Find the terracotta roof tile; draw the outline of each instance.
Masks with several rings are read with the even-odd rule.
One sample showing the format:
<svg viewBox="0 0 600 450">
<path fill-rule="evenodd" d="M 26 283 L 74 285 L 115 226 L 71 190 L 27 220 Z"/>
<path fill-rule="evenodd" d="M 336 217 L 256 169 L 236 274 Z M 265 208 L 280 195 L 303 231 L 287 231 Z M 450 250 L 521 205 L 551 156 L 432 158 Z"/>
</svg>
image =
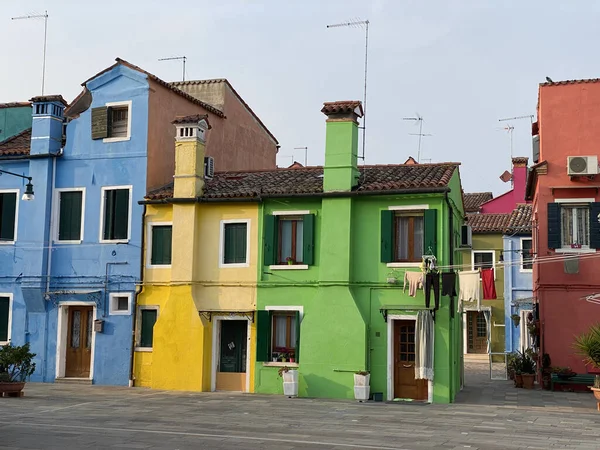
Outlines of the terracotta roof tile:
<svg viewBox="0 0 600 450">
<path fill-rule="evenodd" d="M 30 154 L 31 134 L 31 128 L 29 128 L 16 135 L 12 136 L 5 140 L 0 143 L 0 157 L 9 156 L 17 156 L 28 155 Z"/>
<path fill-rule="evenodd" d="M 345 114 L 354 112 L 358 107 L 359 109 L 358 116 L 362 118 L 363 114 L 362 103 L 357 100 L 351 100 L 349 101 L 345 101 L 325 102 L 321 112 L 327 115 L 332 114 Z"/>
<path fill-rule="evenodd" d="M 193 115 L 183 116 L 177 117 L 171 122 L 174 124 L 184 124 L 189 123 L 189 124 L 201 122 L 200 121 L 205 119 L 208 124 L 208 115 L 206 114 L 195 114 Z"/>
<path fill-rule="evenodd" d="M 490 192 L 481 192 L 479 193 L 467 193 L 463 194 L 464 208 L 466 212 L 479 212 L 480 206 L 484 203 L 492 199 L 494 195 Z"/>
<path fill-rule="evenodd" d="M 45 96 L 36 96 L 29 100 L 33 103 L 38 102 L 51 102 L 56 101 L 61 102 L 64 106 L 68 106 L 68 102 L 61 96 L 63 95 L 49 95 Z"/>
<path fill-rule="evenodd" d="M 591 79 L 578 79 L 570 80 L 556 81 L 550 82 L 540 83 L 540 86 L 552 86 L 563 85 L 576 84 L 591 83 L 595 83 L 600 82 L 600 78 L 595 78 Z"/>
<path fill-rule="evenodd" d="M 512 163 L 515 164 L 523 164 L 527 165 L 529 158 L 527 157 L 513 157 L 512 159 Z"/>
<path fill-rule="evenodd" d="M 471 225 L 473 233 L 503 233 L 508 225 L 510 217 L 510 213 L 492 214 L 485 214 L 471 213 L 466 215 L 466 222 Z"/>
<path fill-rule="evenodd" d="M 11 102 L 7 103 L 0 103 L 0 109 L 6 108 L 23 107 L 31 106 L 31 103 L 29 102 Z"/>
<path fill-rule="evenodd" d="M 532 232 L 532 204 L 521 204 L 516 206 L 518 207 L 510 213 L 510 218 L 505 231 L 509 234 L 528 233 Z"/>
<path fill-rule="evenodd" d="M 228 172 L 216 173 L 212 180 L 206 182 L 203 198 L 253 198 L 286 195 L 319 194 L 323 192 L 323 167 L 305 167 L 297 168 L 246 172 Z M 409 189 L 419 190 L 425 188 L 446 188 L 454 172 L 458 167 L 459 163 L 445 163 L 443 164 L 396 165 L 377 165 L 360 167 L 361 174 L 358 186 L 353 190 L 359 192 L 382 192 Z M 161 200 L 173 197 L 173 183 L 159 189 L 149 192 L 146 198 L 150 200 Z"/>
</svg>

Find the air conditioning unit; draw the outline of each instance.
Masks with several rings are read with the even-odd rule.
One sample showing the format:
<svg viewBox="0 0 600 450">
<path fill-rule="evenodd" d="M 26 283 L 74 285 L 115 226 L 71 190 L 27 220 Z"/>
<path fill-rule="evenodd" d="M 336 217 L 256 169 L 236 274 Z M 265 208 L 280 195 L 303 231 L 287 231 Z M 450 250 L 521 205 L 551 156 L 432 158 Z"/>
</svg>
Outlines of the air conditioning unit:
<svg viewBox="0 0 600 450">
<path fill-rule="evenodd" d="M 472 227 L 469 225 L 462 225 L 461 228 L 461 239 L 460 246 L 463 247 L 472 247 Z"/>
<path fill-rule="evenodd" d="M 204 158 L 204 174 L 205 178 L 210 179 L 214 178 L 214 158 L 209 156 L 208 156 Z"/>
<path fill-rule="evenodd" d="M 569 156 L 567 159 L 567 169 L 568 175 L 573 176 L 581 176 L 594 175 L 598 174 L 598 155 L 592 156 Z"/>
</svg>

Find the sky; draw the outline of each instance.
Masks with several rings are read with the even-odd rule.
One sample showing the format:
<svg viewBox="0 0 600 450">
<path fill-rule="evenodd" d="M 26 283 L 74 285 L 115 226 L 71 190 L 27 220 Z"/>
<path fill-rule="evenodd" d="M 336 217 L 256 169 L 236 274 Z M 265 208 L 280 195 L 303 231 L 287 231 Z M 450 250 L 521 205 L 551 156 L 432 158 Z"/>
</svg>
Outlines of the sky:
<svg viewBox="0 0 600 450">
<path fill-rule="evenodd" d="M 365 28 L 327 28 L 327 24 L 369 19 L 368 77 L 365 163 L 370 164 L 397 164 L 418 153 L 418 123 L 402 119 L 419 115 L 424 121 L 420 162 L 459 161 L 463 188 L 467 192 L 493 191 L 495 196 L 511 188 L 498 177 L 510 167 L 510 134 L 502 127 L 513 126 L 513 156 L 531 156 L 530 118 L 502 121 L 498 119 L 535 114 L 538 85 L 548 76 L 556 80 L 600 77 L 600 60 L 596 43 L 600 42 L 600 1 L 389 0 L 235 0 L 175 2 L 160 0 L 0 0 L 0 40 L 3 50 L 0 62 L 0 102 L 23 101 L 41 93 L 44 20 L 11 20 L 12 17 L 49 11 L 45 94 L 62 94 L 69 102 L 81 91 L 81 83 L 120 57 L 170 82 L 182 79 L 180 61 L 157 61 L 160 57 L 187 56 L 186 79 L 227 78 L 277 138 L 281 146 L 277 160 L 279 166 L 289 166 L 294 159 L 304 163 L 304 151 L 294 147 L 308 147 L 308 165 L 319 165 L 324 163 L 325 117 L 320 111 L 323 101 L 363 99 L 365 43 Z"/>
</svg>

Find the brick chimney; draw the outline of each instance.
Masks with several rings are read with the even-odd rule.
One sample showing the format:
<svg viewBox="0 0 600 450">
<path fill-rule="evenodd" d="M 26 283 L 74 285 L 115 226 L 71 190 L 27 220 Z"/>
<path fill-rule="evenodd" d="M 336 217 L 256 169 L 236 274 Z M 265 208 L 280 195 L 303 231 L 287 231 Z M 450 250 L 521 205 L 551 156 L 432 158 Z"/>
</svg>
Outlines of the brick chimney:
<svg viewBox="0 0 600 450">
<path fill-rule="evenodd" d="M 359 176 L 358 163 L 358 118 L 364 116 L 361 101 L 338 101 L 336 102 L 326 102 L 321 110 L 327 117 L 325 162 L 323 188 L 324 192 L 339 191 L 349 191 L 357 184 Z"/>
<path fill-rule="evenodd" d="M 195 198 L 202 195 L 205 179 L 204 167 L 206 135 L 207 131 L 210 127 L 207 115 L 200 115 L 199 114 L 176 118 L 172 123 L 176 126 L 174 193 L 174 198 Z"/>
<path fill-rule="evenodd" d="M 517 202 L 522 203 L 525 199 L 525 193 L 527 177 L 528 163 L 528 157 L 512 157 L 512 179 L 513 189 L 517 198 Z"/>
</svg>

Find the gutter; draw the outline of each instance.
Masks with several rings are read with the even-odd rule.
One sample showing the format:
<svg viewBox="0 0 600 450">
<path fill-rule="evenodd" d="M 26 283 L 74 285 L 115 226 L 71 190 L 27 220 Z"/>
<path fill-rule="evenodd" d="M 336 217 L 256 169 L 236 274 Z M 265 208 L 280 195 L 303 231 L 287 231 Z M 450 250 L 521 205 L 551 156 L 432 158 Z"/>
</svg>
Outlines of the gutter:
<svg viewBox="0 0 600 450">
<path fill-rule="evenodd" d="M 141 244 L 140 251 L 141 255 L 140 262 L 140 273 L 139 277 L 140 281 L 138 286 L 136 288 L 134 295 L 134 303 L 132 306 L 132 314 L 133 316 L 132 321 L 131 342 L 130 365 L 129 387 L 134 387 L 134 365 L 135 343 L 135 336 L 137 313 L 138 296 L 143 290 L 144 268 L 144 258 L 145 236 L 145 227 L 146 205 L 144 205 L 143 209 L 141 225 Z"/>
</svg>

